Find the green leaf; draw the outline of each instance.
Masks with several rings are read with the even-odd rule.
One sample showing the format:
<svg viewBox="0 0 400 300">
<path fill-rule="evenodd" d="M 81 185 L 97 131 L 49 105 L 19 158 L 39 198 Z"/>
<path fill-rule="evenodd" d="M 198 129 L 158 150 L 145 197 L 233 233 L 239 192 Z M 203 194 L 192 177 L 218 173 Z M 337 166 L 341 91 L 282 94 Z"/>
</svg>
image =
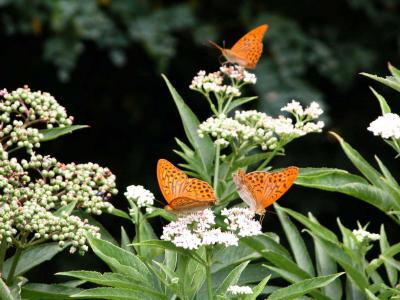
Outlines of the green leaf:
<svg viewBox="0 0 400 300">
<path fill-rule="evenodd" d="M 385 85 L 396 90 L 396 91 L 400 92 L 400 82 L 393 77 L 392 76 L 388 76 L 385 78 L 370 74 L 362 72 L 360 74 L 370 78 L 384 84 Z"/>
<path fill-rule="evenodd" d="M 232 171 L 232 172 L 238 169 L 238 168 L 242 168 L 247 167 L 258 162 L 268 159 L 274 153 L 270 152 L 260 152 L 262 153 L 251 154 L 253 155 L 242 157 L 244 158 L 237 159 L 233 164 L 230 171 Z"/>
<path fill-rule="evenodd" d="M 338 243 L 338 240 L 335 234 L 331 231 L 317 222 L 316 220 L 312 220 L 299 213 L 294 211 L 287 208 L 280 207 L 280 209 L 288 214 L 302 224 L 308 228 L 314 233 L 333 243 Z"/>
<path fill-rule="evenodd" d="M 251 261 L 246 261 L 239 265 L 234 268 L 216 290 L 215 293 L 217 295 L 226 295 L 229 286 L 237 284 L 238 281 L 241 274 L 249 263 Z"/>
<path fill-rule="evenodd" d="M 185 132 L 189 141 L 194 149 L 196 149 L 198 152 L 203 165 L 203 173 L 208 174 L 211 169 L 212 164 L 214 156 L 214 145 L 211 139 L 207 136 L 200 138 L 197 132 L 200 123 L 196 116 L 186 104 L 176 90 L 169 81 L 165 75 L 162 76 L 166 83 L 180 114 Z M 211 178 L 208 176 L 207 181 Z"/>
<path fill-rule="evenodd" d="M 346 142 L 337 134 L 333 132 L 330 133 L 339 141 L 342 148 L 346 155 L 357 169 L 374 185 L 379 187 L 382 183 L 382 178 L 381 180 L 382 175 L 371 166 L 361 155 L 358 151 L 353 148 Z"/>
<path fill-rule="evenodd" d="M 162 297 L 162 294 L 156 291 L 155 289 L 146 287 L 140 282 L 133 277 L 121 274 L 107 272 L 102 274 L 98 272 L 90 271 L 71 271 L 67 272 L 60 272 L 55 275 L 69 276 L 97 284 L 102 285 L 119 288 L 125 288 L 141 292 L 146 295 L 154 297 Z"/>
<path fill-rule="evenodd" d="M 71 298 L 78 299 L 99 299 L 122 300 L 129 300 L 160 299 L 167 299 L 164 297 L 156 298 L 152 298 L 145 294 L 140 292 L 129 289 L 119 288 L 104 287 L 95 288 L 86 290 L 76 294 L 72 295 Z"/>
<path fill-rule="evenodd" d="M 140 214 L 139 220 L 140 220 L 136 227 L 138 232 L 136 234 L 133 241 L 135 244 L 149 240 L 153 240 L 157 239 L 157 237 L 148 221 L 143 216 L 140 212 L 139 214 Z M 146 259 L 152 259 L 162 254 L 162 250 L 154 247 L 150 248 L 151 247 L 143 247 L 137 246 L 136 251 L 137 249 L 138 255 L 139 254 Z M 140 249 L 137 248 L 140 247 Z"/>
<path fill-rule="evenodd" d="M 157 207 L 152 208 L 152 213 L 146 215 L 146 218 L 149 219 L 157 217 L 159 217 L 159 216 L 168 221 L 172 221 L 176 219 L 176 216 L 162 208 L 155 208 Z"/>
<path fill-rule="evenodd" d="M 382 113 L 383 114 L 389 113 L 391 112 L 391 108 L 390 107 L 387 103 L 384 97 L 377 92 L 371 87 L 370 88 L 370 89 L 373 93 L 379 102 Z"/>
<path fill-rule="evenodd" d="M 337 273 L 337 265 L 335 261 L 327 254 L 323 247 L 321 243 L 318 239 L 314 239 L 315 254 L 317 270 L 319 276 L 329 275 L 332 274 Z M 342 285 L 340 279 L 337 279 L 332 282 L 324 287 L 323 288 L 324 294 L 332 299 L 338 300 L 342 299 Z"/>
<path fill-rule="evenodd" d="M 370 290 L 366 289 L 365 288 L 365 292 L 368 297 L 369 300 L 381 300 L 373 294 Z"/>
<path fill-rule="evenodd" d="M 296 262 L 299 266 L 299 267 L 312 276 L 316 275 L 315 274 L 313 264 L 305 244 L 303 239 L 300 234 L 297 228 L 291 221 L 284 211 L 280 209 L 279 205 L 275 203 L 274 206 L 276 210 L 281 224 L 283 228 Z"/>
<path fill-rule="evenodd" d="M 199 262 L 204 265 L 206 265 L 206 262 L 197 254 L 193 251 L 188 250 L 183 248 L 177 247 L 175 245 L 168 241 L 158 240 L 150 240 L 146 241 L 142 241 L 144 242 L 134 244 L 134 245 L 138 245 L 146 247 L 153 247 L 162 248 L 162 249 L 174 251 L 181 254 L 182 255 L 189 257 Z"/>
<path fill-rule="evenodd" d="M 279 269 L 286 270 L 295 276 L 290 276 L 291 280 L 296 281 L 299 279 L 304 279 L 312 277 L 309 274 L 303 270 L 292 260 L 278 253 L 273 252 L 266 249 L 262 252 L 263 257 L 266 259 Z"/>
<path fill-rule="evenodd" d="M 263 256 L 263 252 L 267 249 L 271 251 L 279 254 L 289 259 L 291 259 L 291 257 L 289 253 L 286 249 L 270 236 L 264 233 L 265 234 L 250 237 L 246 237 L 241 239 L 244 243 L 256 251 Z"/>
<path fill-rule="evenodd" d="M 52 140 L 64 135 L 72 133 L 74 131 L 85 128 L 86 128 L 90 127 L 86 125 L 70 125 L 72 126 L 58 127 L 57 127 L 49 129 L 43 129 L 39 131 L 39 132 L 44 136 L 39 140 L 43 142 Z"/>
<path fill-rule="evenodd" d="M 256 100 L 259 97 L 255 96 L 251 96 L 253 97 L 245 97 L 233 100 L 230 104 L 226 110 L 226 114 L 227 114 L 231 111 L 237 107 L 252 101 Z"/>
<path fill-rule="evenodd" d="M 60 217 L 64 215 L 69 216 L 71 214 L 75 207 L 78 202 L 78 200 L 75 200 L 64 206 L 59 208 L 54 214 L 55 215 Z"/>
<path fill-rule="evenodd" d="M 303 172 L 303 167 L 300 174 L 297 178 L 295 184 L 307 187 L 315 188 L 328 191 L 342 193 L 357 198 L 377 207 L 387 213 L 393 205 L 396 205 L 396 201 L 392 194 L 390 194 L 387 190 L 370 185 L 366 180 L 359 176 L 348 173 L 346 171 L 335 169 L 331 169 L 332 171 L 325 169 L 319 171 L 313 168 L 309 171 L 307 167 L 307 172 Z"/>
<path fill-rule="evenodd" d="M 121 226 L 121 248 L 130 252 L 135 253 L 132 247 L 130 246 L 129 246 L 132 242 L 125 230 L 123 226 Z"/>
<path fill-rule="evenodd" d="M 168 292 L 168 288 L 173 294 L 175 294 L 179 297 L 184 299 L 185 298 L 181 296 L 184 295 L 183 289 L 184 285 L 182 282 L 184 280 L 183 278 L 178 276 L 175 272 L 164 265 L 155 261 L 153 261 L 153 265 L 149 265 L 149 266 L 153 272 L 163 284 L 166 289 L 165 292 L 166 293 Z"/>
<path fill-rule="evenodd" d="M 64 247 L 61 247 L 55 242 L 51 243 L 46 243 L 33 246 L 23 251 L 17 265 L 15 272 L 15 276 L 19 276 L 22 275 L 31 269 L 50 259 L 70 245 L 70 242 L 65 243 Z M 13 259 L 13 257 L 11 257 L 4 262 L 3 271 L 3 277 L 7 279 Z"/>
<path fill-rule="evenodd" d="M 245 295 L 243 298 L 243 300 L 256 300 L 258 296 L 262 293 L 263 293 L 265 287 L 271 277 L 271 275 L 270 275 L 266 277 L 261 281 L 260 281 L 258 285 L 255 286 L 252 290 L 252 294 L 250 295 Z"/>
<path fill-rule="evenodd" d="M 395 77 L 400 81 L 400 70 L 395 67 L 390 63 L 388 63 L 388 68 L 391 74 Z"/>
<path fill-rule="evenodd" d="M 109 213 L 107 210 L 107 213 L 115 216 L 123 218 L 129 220 L 131 220 L 131 217 L 125 212 L 119 209 L 113 208 Z"/>
<path fill-rule="evenodd" d="M 395 287 L 398 281 L 398 273 L 394 267 L 390 265 L 386 260 L 384 264 L 387 276 L 392 287 Z M 381 226 L 380 233 L 380 241 L 379 239 L 381 253 L 384 253 L 390 246 L 389 242 L 388 242 L 387 237 L 383 223 Z"/>
<path fill-rule="evenodd" d="M 61 284 L 47 284 L 33 283 L 29 283 L 24 285 L 22 289 L 22 297 L 26 299 L 33 300 L 56 300 L 71 299 L 70 296 L 74 294 L 79 293 L 83 289 L 73 287 L 69 287 Z"/>
<path fill-rule="evenodd" d="M 95 238 L 93 236 L 89 236 L 89 242 L 95 254 L 105 262 L 110 268 L 116 272 L 130 276 L 143 283 L 147 287 L 154 287 L 153 277 L 151 273 L 145 264 L 135 255 L 130 252 L 123 249 L 107 241 Z"/>
<path fill-rule="evenodd" d="M 300 282 L 295 283 L 287 287 L 278 290 L 272 293 L 266 300 L 286 300 L 295 299 L 299 297 L 309 293 L 314 290 L 325 286 L 333 281 L 344 273 L 335 274 L 326 276 L 315 277 L 310 279 L 304 280 Z"/>
<path fill-rule="evenodd" d="M 14 298 L 9 288 L 2 279 L 1 277 L 0 280 L 0 299 L 5 300 L 16 300 L 18 299 Z"/>
</svg>

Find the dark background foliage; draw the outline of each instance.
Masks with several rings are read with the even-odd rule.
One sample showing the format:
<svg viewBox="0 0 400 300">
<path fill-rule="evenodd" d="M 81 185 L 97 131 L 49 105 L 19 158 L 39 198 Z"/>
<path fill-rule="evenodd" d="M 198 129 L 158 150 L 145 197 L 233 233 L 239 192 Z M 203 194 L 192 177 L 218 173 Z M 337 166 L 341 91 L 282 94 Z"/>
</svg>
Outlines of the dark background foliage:
<svg viewBox="0 0 400 300">
<path fill-rule="evenodd" d="M 256 70 L 258 81 L 255 89 L 247 92 L 260 96 L 256 108 L 271 114 L 277 114 L 280 107 L 293 98 L 306 103 L 316 99 L 323 105 L 326 112 L 327 130 L 322 134 L 308 136 L 293 143 L 286 149 L 287 155 L 272 162 L 275 167 L 290 165 L 319 167 L 324 166 L 354 170 L 341 151 L 339 145 L 327 132 L 332 130 L 340 134 L 371 161 L 376 153 L 399 176 L 398 161 L 394 159 L 394 153 L 378 138 L 365 130 L 368 124 L 380 114 L 379 107 L 368 88 L 371 84 L 387 97 L 393 109 L 399 111 L 398 96 L 357 74 L 362 71 L 385 74 L 387 61 L 398 67 L 400 63 L 400 4 L 397 0 L 279 1 L 222 1 L 88 0 L 84 1 L 40 0 L 0 0 L 1 70 L 0 76 L 1 86 L 11 90 L 27 83 L 32 89 L 51 92 L 76 118 L 76 124 L 89 124 L 91 128 L 44 145 L 42 151 L 55 156 L 61 161 L 96 162 L 109 167 L 116 175 L 120 194 L 113 199 L 113 205 L 122 209 L 128 207 L 123 195 L 126 185 L 141 184 L 153 191 L 159 200 L 163 201 L 156 185 L 155 166 L 158 158 L 165 157 L 176 163 L 180 160 L 172 151 L 175 146 L 174 137 L 184 137 L 177 111 L 160 76 L 161 71 L 166 74 L 202 121 L 210 114 L 207 103 L 187 87 L 197 70 L 215 71 L 218 67 L 218 53 L 206 44 L 209 39 L 231 46 L 239 37 L 258 24 L 267 23 L 271 26 L 265 38 L 264 54 Z M 364 223 L 371 221 L 370 230 L 376 232 L 383 221 L 389 228 L 395 226 L 381 212 L 357 200 L 341 195 L 295 187 L 279 203 L 304 213 L 311 211 L 326 225 L 334 227 L 338 215 L 347 227 L 356 227 L 356 219 Z M 43 267 L 49 270 L 94 268 L 94 258 L 88 255 L 83 257 L 64 255 L 55 262 Z M 111 216 L 101 216 L 101 220 L 114 235 L 118 236 L 121 224 Z M 276 216 L 270 212 L 264 224 L 266 230 L 279 230 Z M 45 280 L 43 271 L 34 272 L 33 281 Z M 130 225 L 124 224 L 132 235 Z"/>
</svg>

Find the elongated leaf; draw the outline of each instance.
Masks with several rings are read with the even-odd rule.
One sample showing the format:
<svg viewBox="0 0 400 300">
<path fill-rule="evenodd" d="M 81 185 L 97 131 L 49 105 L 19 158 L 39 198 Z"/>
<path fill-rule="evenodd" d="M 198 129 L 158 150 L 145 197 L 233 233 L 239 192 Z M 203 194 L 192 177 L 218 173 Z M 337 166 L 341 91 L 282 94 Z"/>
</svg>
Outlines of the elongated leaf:
<svg viewBox="0 0 400 300">
<path fill-rule="evenodd" d="M 75 207 L 78 202 L 78 200 L 75 200 L 64 206 L 59 208 L 54 214 L 54 215 L 58 216 L 62 216 L 64 215 L 69 216 L 71 214 Z"/>
<path fill-rule="evenodd" d="M 103 260 L 111 269 L 115 271 L 135 278 L 149 288 L 154 286 L 153 277 L 151 273 L 148 269 L 146 265 L 135 255 L 130 252 L 116 246 L 108 241 L 102 240 L 89 236 L 89 242 L 95 254 Z"/>
<path fill-rule="evenodd" d="M 129 220 L 131 220 L 131 217 L 125 212 L 119 209 L 113 208 L 109 213 L 107 210 L 107 214 L 108 213 L 115 216 L 123 218 Z"/>
<path fill-rule="evenodd" d="M 160 240 L 147 240 L 149 241 L 144 241 L 140 243 L 138 243 L 138 245 L 146 247 L 155 247 L 173 251 L 177 252 L 185 256 L 187 256 L 203 264 L 204 265 L 206 265 L 206 262 L 198 255 L 195 252 L 187 250 L 183 248 L 177 247 L 173 244 L 171 242 Z"/>
<path fill-rule="evenodd" d="M 384 84 L 385 85 L 396 90 L 396 91 L 400 92 L 400 82 L 393 77 L 389 77 L 389 76 L 385 78 L 370 74 L 362 72 L 360 74 L 370 78 Z"/>
<path fill-rule="evenodd" d="M 386 272 L 387 275 L 391 285 L 393 287 L 397 284 L 398 280 L 398 273 L 395 268 L 385 261 L 384 264 Z M 379 241 L 380 245 L 381 253 L 384 253 L 390 246 L 389 241 L 388 243 L 386 232 L 384 226 L 385 225 L 381 225 L 380 234 L 380 239 Z"/>
<path fill-rule="evenodd" d="M 218 295 L 226 295 L 227 289 L 232 285 L 236 285 L 238 281 L 241 274 L 249 263 L 251 261 L 246 261 L 239 265 L 234 268 L 228 275 L 218 288 L 216 289 L 215 294 Z"/>
<path fill-rule="evenodd" d="M 149 266 L 153 272 L 163 284 L 165 289 L 165 292 L 168 292 L 168 290 L 179 297 L 183 298 L 185 297 L 181 297 L 184 295 L 183 289 L 184 291 L 182 280 L 183 282 L 183 278 L 179 277 L 174 271 L 170 269 L 165 265 L 159 263 L 155 261 L 153 261 L 153 265 L 149 265 Z"/>
<path fill-rule="evenodd" d="M 306 272 L 299 267 L 295 262 L 280 254 L 267 250 L 263 250 L 262 253 L 263 257 L 273 264 L 275 266 L 279 268 L 284 270 L 288 270 L 293 274 L 299 278 L 304 279 L 312 277 Z"/>
<path fill-rule="evenodd" d="M 391 111 L 391 109 L 387 103 L 384 97 L 378 93 L 371 87 L 370 88 L 370 89 L 373 93 L 379 102 L 382 113 L 383 114 L 390 113 Z"/>
<path fill-rule="evenodd" d="M 294 211 L 287 208 L 280 207 L 281 210 L 288 214 L 302 224 L 308 228 L 315 234 L 316 234 L 333 243 L 337 243 L 339 241 L 338 240 L 335 234 L 331 231 L 314 220 L 312 220 L 299 213 Z"/>
<path fill-rule="evenodd" d="M 388 63 L 388 68 L 391 74 L 396 78 L 397 78 L 398 81 L 400 81 L 400 70 L 392 65 L 391 63 Z"/>
<path fill-rule="evenodd" d="M 70 296 L 74 294 L 78 293 L 82 291 L 82 289 L 73 287 L 69 287 L 61 284 L 45 284 L 33 283 L 29 283 L 24 285 L 22 289 L 22 297 L 26 299 L 35 300 L 62 300 L 71 299 Z"/>
<path fill-rule="evenodd" d="M 137 225 L 138 231 L 135 236 L 134 239 L 134 243 L 142 242 L 148 240 L 153 240 L 157 239 L 157 237 L 147 219 L 140 213 L 139 224 Z M 161 249 L 153 247 L 142 247 L 138 246 L 136 249 L 138 254 L 146 259 L 152 259 L 162 254 L 163 252 Z"/>
<path fill-rule="evenodd" d="M 194 149 L 198 151 L 201 160 L 203 164 L 203 173 L 207 173 L 211 170 L 211 166 L 213 161 L 214 149 L 214 145 L 211 139 L 207 136 L 200 138 L 197 132 L 200 123 L 196 116 L 186 104 L 176 90 L 169 81 L 165 75 L 162 76 L 166 83 L 180 114 L 185 132 L 189 141 Z"/>
<path fill-rule="evenodd" d="M 337 273 L 337 265 L 335 261 L 330 257 L 324 249 L 321 243 L 318 239 L 314 239 L 315 254 L 317 270 L 319 276 L 329 275 Z M 338 300 L 342 299 L 342 285 L 340 279 L 335 279 L 334 281 L 324 287 L 323 286 L 323 290 L 326 295 L 332 299 Z"/>
<path fill-rule="evenodd" d="M 261 161 L 265 160 L 271 156 L 272 155 L 274 155 L 270 152 L 263 152 L 259 153 L 253 154 L 252 155 L 244 157 L 239 159 L 234 162 L 231 168 L 231 171 L 238 170 L 236 169 L 241 168 L 246 167 Z"/>
<path fill-rule="evenodd" d="M 63 250 L 71 244 L 68 241 L 62 248 L 55 241 L 54 243 L 46 243 L 33 246 L 23 251 L 17 265 L 15 272 L 15 276 L 19 276 L 24 274 L 24 273 L 46 261 L 51 259 L 57 254 Z M 13 257 L 11 257 L 5 261 L 3 268 L 3 277 L 7 278 L 13 259 Z"/>
<path fill-rule="evenodd" d="M 291 259 L 291 257 L 289 253 L 286 249 L 270 236 L 266 234 L 261 234 L 263 235 L 259 235 L 250 237 L 246 237 L 241 239 L 244 243 L 256 251 L 261 255 L 263 256 L 263 252 L 267 249 L 271 251 L 279 254 L 289 259 Z"/>
<path fill-rule="evenodd" d="M 243 297 L 243 300 L 256 300 L 259 295 L 263 292 L 266 285 L 271 277 L 271 275 L 270 275 L 266 277 L 261 281 L 260 280 L 259 284 L 252 289 L 252 293 L 251 295 L 247 295 Z"/>
<path fill-rule="evenodd" d="M 344 273 L 335 274 L 326 276 L 315 277 L 311 279 L 307 279 L 303 281 L 296 283 L 284 288 L 282 288 L 272 293 L 267 299 L 270 300 L 286 300 L 295 299 L 308 293 L 314 290 L 325 286 L 333 281 Z"/>
<path fill-rule="evenodd" d="M 226 111 L 226 115 L 227 114 L 231 111 L 237 107 L 249 102 L 256 100 L 259 97 L 255 96 L 251 96 L 253 97 L 245 97 L 237 99 L 231 102 Z"/>
<path fill-rule="evenodd" d="M 40 141 L 44 141 L 43 142 L 52 140 L 64 135 L 72 133 L 73 131 L 85 128 L 86 128 L 90 127 L 86 125 L 70 125 L 72 126 L 58 127 L 57 127 L 49 129 L 43 129 L 39 132 L 43 135 Z"/>
<path fill-rule="evenodd" d="M 98 272 L 90 271 L 71 271 L 67 272 L 63 272 L 57 273 L 57 275 L 68 276 L 80 279 L 85 281 L 90 282 L 101 285 L 119 288 L 125 288 L 134 290 L 150 296 L 158 297 L 162 296 L 162 294 L 151 288 L 146 287 L 134 278 L 129 276 L 116 273 L 112 273 L 108 272 L 102 274 Z"/>
<path fill-rule="evenodd" d="M 299 266 L 299 267 L 312 276 L 316 275 L 315 274 L 313 264 L 305 244 L 303 239 L 300 234 L 297 228 L 291 221 L 284 211 L 279 208 L 281 207 L 277 204 L 273 204 L 278 214 L 279 219 L 289 243 L 296 262 Z"/>
<path fill-rule="evenodd" d="M 135 253 L 133 249 L 129 244 L 131 244 L 131 241 L 123 226 L 121 226 L 121 248 L 130 252 Z"/>
<path fill-rule="evenodd" d="M 76 294 L 72 295 L 71 298 L 78 299 L 99 299 L 122 300 L 129 300 L 160 299 L 167 299 L 164 297 L 157 298 L 153 297 L 153 298 L 148 295 L 144 294 L 140 292 L 129 289 L 118 288 L 104 287 L 96 288 L 86 290 Z"/>
<path fill-rule="evenodd" d="M 369 300 L 379 300 L 379 298 L 374 295 L 370 290 L 366 289 L 365 288 L 365 292 L 368 297 Z"/>
<path fill-rule="evenodd" d="M 0 280 L 0 299 L 7 300 L 18 300 L 14 298 L 9 288 L 2 279 L 1 277 Z"/>
</svg>

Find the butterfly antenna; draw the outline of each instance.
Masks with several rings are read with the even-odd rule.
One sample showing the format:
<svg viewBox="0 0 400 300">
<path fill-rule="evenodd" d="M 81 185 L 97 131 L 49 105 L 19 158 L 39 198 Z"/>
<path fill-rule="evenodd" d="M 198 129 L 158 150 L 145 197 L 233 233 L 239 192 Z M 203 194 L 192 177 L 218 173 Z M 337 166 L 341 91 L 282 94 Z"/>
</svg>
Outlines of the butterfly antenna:
<svg viewBox="0 0 400 300">
<path fill-rule="evenodd" d="M 155 202 L 156 202 L 162 205 L 162 207 L 166 205 L 165 203 L 159 200 L 155 199 L 154 198 Z"/>
</svg>

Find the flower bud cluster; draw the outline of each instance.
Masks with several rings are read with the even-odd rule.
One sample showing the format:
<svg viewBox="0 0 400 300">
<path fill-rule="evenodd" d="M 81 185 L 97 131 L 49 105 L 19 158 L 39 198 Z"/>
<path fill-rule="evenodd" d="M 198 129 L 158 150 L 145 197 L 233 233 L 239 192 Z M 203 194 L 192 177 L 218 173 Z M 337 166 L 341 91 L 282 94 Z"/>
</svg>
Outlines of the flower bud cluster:
<svg viewBox="0 0 400 300">
<path fill-rule="evenodd" d="M 81 253 L 87 250 L 85 234 L 89 232 L 97 235 L 98 228 L 89 224 L 77 216 L 57 214 L 54 212 L 72 202 L 77 202 L 76 208 L 82 208 L 89 213 L 100 214 L 105 210 L 111 211 L 113 207 L 108 201 L 112 194 L 116 194 L 115 177 L 108 169 L 92 163 L 82 164 L 62 164 L 52 157 L 33 154 L 29 160 L 23 159 L 19 162 L 14 158 L 0 160 L 0 239 L 4 238 L 10 243 L 19 231 L 32 236 L 32 240 L 51 240 L 58 241 L 61 247 L 67 241 L 72 241 L 72 252 L 78 249 Z"/>
<path fill-rule="evenodd" d="M 223 215 L 226 228 L 217 227 L 215 220 L 215 215 L 211 209 L 206 209 L 184 216 L 179 217 L 177 220 L 170 223 L 163 228 L 163 233 L 160 239 L 170 241 L 178 247 L 189 249 L 197 249 L 202 246 L 207 246 L 219 244 L 226 246 L 237 246 L 241 237 L 257 235 L 262 233 L 260 224 L 254 218 L 254 213 L 246 209 L 224 209 Z"/>
<path fill-rule="evenodd" d="M 13 146 L 26 148 L 30 154 L 33 148 L 40 148 L 40 140 L 43 137 L 38 128 L 31 127 L 36 124 L 44 124 L 45 128 L 62 127 L 72 125 L 73 121 L 73 117 L 67 115 L 65 108 L 58 103 L 53 96 L 47 93 L 43 93 L 40 91 L 33 92 L 26 86 L 9 93 L 6 89 L 0 91 L 0 140 L 5 148 L 9 148 Z"/>
<path fill-rule="evenodd" d="M 376 241 L 380 239 L 380 235 L 375 233 L 371 233 L 360 227 L 359 229 L 356 229 L 352 231 L 357 240 L 357 241 L 361 243 L 365 241 L 368 242 L 372 241 Z"/>
</svg>

